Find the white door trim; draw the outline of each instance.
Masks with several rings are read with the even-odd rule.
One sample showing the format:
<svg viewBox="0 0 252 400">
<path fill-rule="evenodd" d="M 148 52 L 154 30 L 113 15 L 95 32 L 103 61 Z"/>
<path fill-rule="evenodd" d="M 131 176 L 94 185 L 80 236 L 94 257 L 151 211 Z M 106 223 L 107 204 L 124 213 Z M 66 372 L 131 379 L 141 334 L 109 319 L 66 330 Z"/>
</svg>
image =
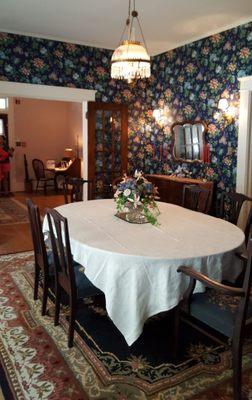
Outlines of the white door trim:
<svg viewBox="0 0 252 400">
<path fill-rule="evenodd" d="M 96 90 L 79 89 L 75 88 L 63 87 L 44 85 L 37 85 L 26 83 L 18 83 L 14 82 L 0 81 L 0 90 L 1 96 L 6 97 L 21 97 L 41 99 L 63 101 L 75 102 L 94 101 Z"/>
<path fill-rule="evenodd" d="M 14 82 L 0 81 L 0 96 L 7 97 L 17 97 L 32 98 L 48 100 L 66 101 L 82 103 L 83 123 L 82 122 L 83 138 L 83 169 L 82 174 L 84 179 L 87 179 L 88 175 L 88 153 L 87 149 L 88 137 L 88 125 L 86 116 L 87 104 L 88 101 L 95 101 L 96 90 L 92 90 L 72 88 L 44 85 L 37 85 L 26 83 L 18 83 Z M 11 146 L 15 145 L 14 131 L 12 117 L 13 119 L 13 113 L 10 106 L 9 121 L 9 137 Z M 22 190 L 16 186 L 15 174 L 11 173 L 11 190 L 15 191 Z M 13 160 L 13 165 L 15 162 L 15 157 Z M 86 198 L 86 192 L 84 197 Z"/>
<path fill-rule="evenodd" d="M 252 95 L 252 76 L 248 76 L 239 79 L 240 83 L 240 97 L 239 120 L 238 142 L 237 157 L 237 168 L 236 187 L 236 191 L 241 193 L 248 194 L 249 178 L 250 163 L 251 163 L 250 159 L 252 155 L 251 151 L 252 137 Z"/>
</svg>

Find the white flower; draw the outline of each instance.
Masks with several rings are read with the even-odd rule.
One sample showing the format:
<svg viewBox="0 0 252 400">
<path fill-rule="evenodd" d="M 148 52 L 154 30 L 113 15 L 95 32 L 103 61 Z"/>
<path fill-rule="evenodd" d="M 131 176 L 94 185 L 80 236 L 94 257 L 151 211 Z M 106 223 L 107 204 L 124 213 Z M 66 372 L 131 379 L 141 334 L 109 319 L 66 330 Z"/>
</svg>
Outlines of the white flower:
<svg viewBox="0 0 252 400">
<path fill-rule="evenodd" d="M 137 181 L 139 179 L 142 178 L 142 171 L 135 170 L 134 177 Z"/>
<path fill-rule="evenodd" d="M 117 189 L 114 195 L 115 198 L 118 198 L 120 193 L 122 193 Z"/>
<path fill-rule="evenodd" d="M 125 197 L 126 197 L 130 196 L 131 192 L 131 190 L 129 189 L 125 189 L 123 193 Z"/>
</svg>

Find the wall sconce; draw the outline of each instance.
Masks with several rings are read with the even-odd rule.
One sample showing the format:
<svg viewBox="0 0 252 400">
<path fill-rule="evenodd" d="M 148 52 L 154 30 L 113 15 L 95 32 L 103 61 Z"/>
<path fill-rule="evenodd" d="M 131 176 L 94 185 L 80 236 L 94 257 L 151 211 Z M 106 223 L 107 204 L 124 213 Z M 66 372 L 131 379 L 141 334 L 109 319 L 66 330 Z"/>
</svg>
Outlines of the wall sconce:
<svg viewBox="0 0 252 400">
<path fill-rule="evenodd" d="M 227 98 L 221 98 L 218 103 L 218 107 L 219 111 L 215 113 L 214 118 L 220 122 L 223 122 L 225 127 L 226 126 L 232 123 L 237 114 L 237 112 L 238 102 L 234 100 L 234 98 L 232 94 L 230 97 L 230 103 Z"/>
<path fill-rule="evenodd" d="M 153 116 L 155 119 L 157 124 L 161 126 L 159 127 L 163 127 L 168 124 L 173 122 L 173 117 L 172 117 L 170 109 L 166 106 L 163 108 L 153 110 Z"/>
</svg>

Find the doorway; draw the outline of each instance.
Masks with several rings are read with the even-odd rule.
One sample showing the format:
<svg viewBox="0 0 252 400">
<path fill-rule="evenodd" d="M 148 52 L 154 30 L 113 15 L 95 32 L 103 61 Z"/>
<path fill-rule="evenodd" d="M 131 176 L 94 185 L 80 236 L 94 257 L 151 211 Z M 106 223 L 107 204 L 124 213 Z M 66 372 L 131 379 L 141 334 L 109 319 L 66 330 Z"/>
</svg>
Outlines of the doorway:
<svg viewBox="0 0 252 400">
<path fill-rule="evenodd" d="M 88 176 L 88 153 L 87 149 L 88 139 L 88 134 L 86 114 L 88 101 L 94 101 L 96 91 L 92 90 L 81 89 L 61 87 L 42 85 L 38 85 L 0 81 L 0 96 L 6 97 L 23 98 L 29 98 L 49 100 L 67 101 L 81 103 L 82 107 L 82 131 L 83 153 L 82 155 L 83 159 L 83 166 L 82 175 L 86 180 Z M 8 110 L 9 124 L 9 142 L 10 146 L 15 147 L 15 142 L 13 120 L 13 107 L 10 106 Z M 17 191 L 22 190 L 18 185 L 14 176 L 11 173 L 11 191 Z M 84 198 L 87 198 L 87 191 L 84 191 Z M 15 164 L 15 156 L 12 163 Z"/>
<path fill-rule="evenodd" d="M 8 148 L 9 146 L 8 127 L 8 114 L 5 113 L 5 114 L 0 113 L 0 135 L 3 135 L 5 138 L 5 142 L 7 146 Z M 8 175 L 7 187 L 7 191 L 10 192 L 10 175 Z M 1 181 L 0 193 L 4 191 L 3 182 Z"/>
</svg>

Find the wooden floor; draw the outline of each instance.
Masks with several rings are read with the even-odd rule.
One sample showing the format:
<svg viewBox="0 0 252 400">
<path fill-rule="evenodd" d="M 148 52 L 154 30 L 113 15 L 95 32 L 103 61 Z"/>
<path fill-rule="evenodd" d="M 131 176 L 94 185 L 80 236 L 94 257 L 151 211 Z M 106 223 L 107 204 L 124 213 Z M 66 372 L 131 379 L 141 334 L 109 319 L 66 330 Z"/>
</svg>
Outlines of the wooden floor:
<svg viewBox="0 0 252 400">
<path fill-rule="evenodd" d="M 0 239 L 0 255 L 20 252 L 32 250 L 32 242 L 29 225 L 28 223 L 22 223 L 18 224 L 6 224 L 1 226 Z M 64 204 L 64 199 L 63 195 L 49 195 L 45 196 L 41 194 L 19 192 L 14 194 L 14 198 L 19 201 L 23 204 L 26 205 L 27 198 L 30 198 L 40 209 L 42 215 L 44 215 L 46 208 L 53 208 L 58 206 Z"/>
</svg>

